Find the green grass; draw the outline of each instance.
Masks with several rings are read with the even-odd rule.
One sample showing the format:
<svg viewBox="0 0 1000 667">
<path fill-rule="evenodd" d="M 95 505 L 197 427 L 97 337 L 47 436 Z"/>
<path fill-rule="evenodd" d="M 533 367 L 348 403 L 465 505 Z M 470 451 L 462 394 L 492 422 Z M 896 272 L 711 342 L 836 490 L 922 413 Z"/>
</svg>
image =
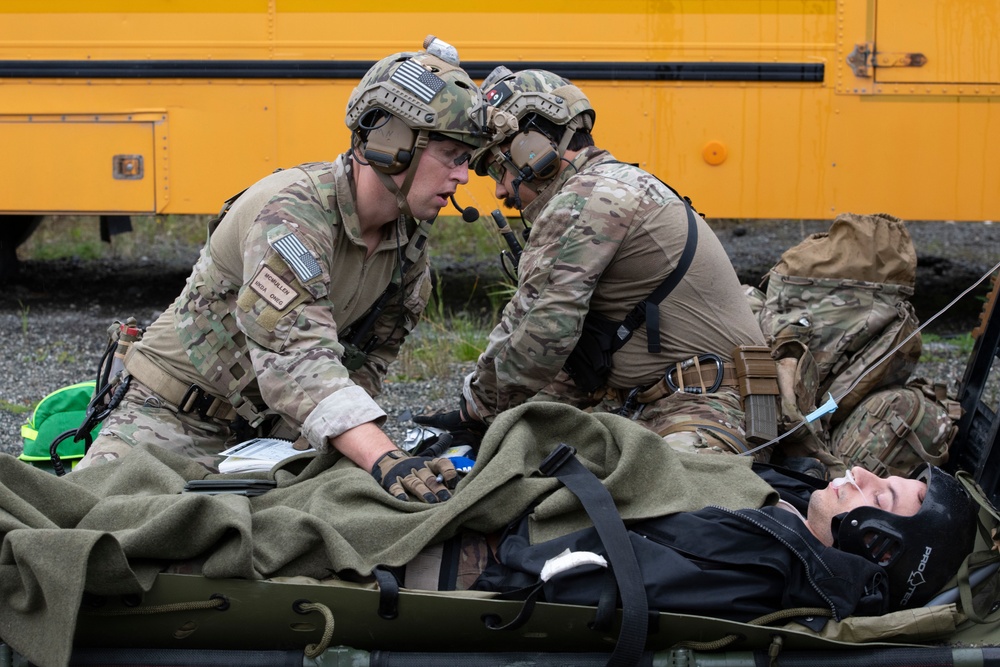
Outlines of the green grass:
<svg viewBox="0 0 1000 667">
<path fill-rule="evenodd" d="M 99 232 L 99 218 L 95 216 L 55 216 L 45 218 L 37 230 L 18 250 L 19 257 L 26 260 L 48 260 L 70 258 L 89 260 L 108 258 L 138 258 L 144 256 L 173 257 L 183 253 L 193 257 L 206 239 L 208 222 L 212 216 L 202 215 L 170 215 L 166 216 L 132 216 L 132 232 L 112 236 L 109 243 L 101 242 Z M 491 222 L 485 219 L 467 224 L 458 216 L 441 216 L 434 223 L 429 244 L 431 257 L 446 257 L 464 261 L 494 261 L 500 249 L 502 241 Z"/>
<path fill-rule="evenodd" d="M 445 216 L 436 220 L 429 244 L 431 258 L 447 257 L 455 260 L 494 261 L 499 253 L 501 240 L 493 225 L 482 218 L 478 222 L 466 223 L 459 217 Z"/>
<path fill-rule="evenodd" d="M 402 347 L 396 362 L 390 369 L 390 381 L 402 382 L 429 380 L 451 374 L 451 364 L 475 361 L 485 348 L 489 332 L 484 324 L 459 315 L 446 321 L 423 320 L 417 330 Z"/>
<path fill-rule="evenodd" d="M 108 244 L 99 240 L 99 219 L 95 216 L 66 216 L 46 218 L 32 237 L 19 248 L 20 258 L 43 260 L 70 258 L 89 260 L 106 258 L 187 257 L 193 262 L 206 237 L 209 216 L 172 216 L 134 216 L 132 220 L 133 232 L 113 236 Z M 451 372 L 449 366 L 454 363 L 474 361 L 484 348 L 498 312 L 513 291 L 512 285 L 495 285 L 489 291 L 492 312 L 476 316 L 461 312 L 453 313 L 446 310 L 441 293 L 436 295 L 416 331 L 402 348 L 399 358 L 392 370 L 396 381 L 430 379 Z M 496 261 L 500 249 L 506 247 L 490 219 L 467 223 L 457 216 L 442 216 L 434 222 L 429 245 L 432 264 L 437 260 L 467 263 Z M 69 354 L 56 349 L 40 348 L 24 352 L 27 361 L 53 360 L 63 363 L 70 360 Z M 29 320 L 29 308 L 21 307 L 22 330 L 27 331 Z"/>
<path fill-rule="evenodd" d="M 934 362 L 944 360 L 944 357 L 936 353 L 932 348 L 937 345 L 946 345 L 956 349 L 960 356 L 966 358 L 970 356 L 975 343 L 970 332 L 956 335 L 941 335 L 923 332 L 922 337 L 923 348 L 920 360 L 922 362 Z"/>
<path fill-rule="evenodd" d="M 23 405 L 10 402 L 0 398 L 0 410 L 2 410 L 14 414 L 24 414 L 29 413 L 34 409 L 34 405 Z"/>
<path fill-rule="evenodd" d="M 22 335 L 27 336 L 30 325 L 29 314 L 30 310 L 30 306 L 25 306 L 19 299 L 18 302 L 20 309 L 19 313 L 22 333 Z"/>
<path fill-rule="evenodd" d="M 430 302 L 418 327 L 401 348 L 396 362 L 390 370 L 391 374 L 389 381 L 407 381 L 426 380 L 450 374 L 452 364 L 476 361 L 485 348 L 492 328 L 492 320 L 475 317 L 466 313 L 446 314 L 439 283 L 438 292 Z"/>
<path fill-rule="evenodd" d="M 86 261 L 107 258 L 138 258 L 144 256 L 171 257 L 182 256 L 194 256 L 206 238 L 206 226 L 210 216 L 132 216 L 133 232 L 113 235 L 109 243 L 101 242 L 99 218 L 95 216 L 60 216 L 46 217 L 32 236 L 19 247 L 18 254 L 21 259 L 48 260 L 72 258 Z"/>
<path fill-rule="evenodd" d="M 92 260 L 102 258 L 104 250 L 97 234 L 90 234 L 81 226 L 74 225 L 67 229 L 58 233 L 47 233 L 41 227 L 25 245 L 31 247 L 30 257 L 39 260 L 49 260 L 67 257 L 73 257 L 85 260 Z"/>
</svg>

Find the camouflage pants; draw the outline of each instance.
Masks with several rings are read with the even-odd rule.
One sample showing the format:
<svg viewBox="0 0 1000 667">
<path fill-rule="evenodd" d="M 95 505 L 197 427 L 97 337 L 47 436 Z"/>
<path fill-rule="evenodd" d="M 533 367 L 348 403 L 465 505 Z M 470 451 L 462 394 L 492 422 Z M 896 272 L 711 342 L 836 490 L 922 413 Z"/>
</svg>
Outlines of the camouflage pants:
<svg viewBox="0 0 1000 667">
<path fill-rule="evenodd" d="M 128 391 L 121 402 L 104 421 L 101 431 L 76 469 L 107 463 L 127 455 L 132 448 L 140 444 L 155 445 L 189 457 L 215 473 L 221 457 L 217 454 L 232 444 L 229 423 L 209 418 L 203 419 L 197 414 L 178 413 L 176 406 L 167 402 L 133 377 Z"/>
<path fill-rule="evenodd" d="M 426 547 L 404 566 L 404 585 L 408 588 L 427 590 L 441 590 L 441 570 L 453 573 L 455 578 L 454 583 L 455 590 L 469 590 L 488 565 L 491 551 L 489 544 L 490 537 L 477 532 L 462 532 L 457 545 L 459 551 L 456 564 L 449 563 L 444 560 L 445 549 L 444 544 L 440 542 Z"/>
<path fill-rule="evenodd" d="M 730 388 L 721 388 L 718 392 L 702 395 L 678 392 L 642 406 L 637 415 L 627 415 L 644 427 L 664 437 L 664 442 L 674 450 L 695 453 L 720 454 L 735 454 L 745 448 L 744 414 L 738 391 Z M 597 412 L 616 412 L 623 406 L 619 396 L 607 396 L 592 411 Z M 752 454 L 755 460 L 766 462 L 770 457 L 770 448 Z M 741 441 L 742 445 L 736 444 L 733 439 Z"/>
</svg>

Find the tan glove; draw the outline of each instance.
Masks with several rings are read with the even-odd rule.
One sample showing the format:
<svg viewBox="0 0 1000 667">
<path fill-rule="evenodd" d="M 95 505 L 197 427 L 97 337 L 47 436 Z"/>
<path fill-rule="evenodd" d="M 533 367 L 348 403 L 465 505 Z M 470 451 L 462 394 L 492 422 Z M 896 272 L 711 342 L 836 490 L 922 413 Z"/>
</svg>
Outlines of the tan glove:
<svg viewBox="0 0 1000 667">
<path fill-rule="evenodd" d="M 392 495 L 400 500 L 408 501 L 408 492 L 428 503 L 434 503 L 452 498 L 449 490 L 454 488 L 457 483 L 457 472 L 450 460 L 443 458 L 433 458 L 422 456 L 411 456 L 401 450 L 392 450 L 380 457 L 376 462 L 371 472 L 376 481 Z"/>
</svg>

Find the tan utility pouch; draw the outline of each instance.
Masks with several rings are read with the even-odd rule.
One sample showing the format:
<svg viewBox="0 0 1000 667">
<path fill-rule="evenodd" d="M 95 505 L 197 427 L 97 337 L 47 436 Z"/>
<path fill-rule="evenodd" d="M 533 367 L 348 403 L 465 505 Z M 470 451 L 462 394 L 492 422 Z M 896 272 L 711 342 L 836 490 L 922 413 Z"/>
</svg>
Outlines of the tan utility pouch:
<svg viewBox="0 0 1000 667">
<path fill-rule="evenodd" d="M 738 346 L 733 352 L 737 383 L 744 409 L 746 437 L 748 442 L 755 445 L 770 441 L 777 437 L 779 389 L 777 379 L 777 367 L 768 346 Z"/>
</svg>

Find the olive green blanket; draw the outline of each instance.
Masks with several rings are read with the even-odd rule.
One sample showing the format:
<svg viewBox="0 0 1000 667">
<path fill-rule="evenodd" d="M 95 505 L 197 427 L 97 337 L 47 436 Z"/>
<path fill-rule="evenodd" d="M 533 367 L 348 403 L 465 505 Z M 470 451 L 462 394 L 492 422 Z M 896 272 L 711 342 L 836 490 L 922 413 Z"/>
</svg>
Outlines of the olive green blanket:
<svg viewBox="0 0 1000 667">
<path fill-rule="evenodd" d="M 476 467 L 461 483 L 450 501 L 435 505 L 399 501 L 385 493 L 369 474 L 336 455 L 321 455 L 272 471 L 280 487 L 259 497 L 182 493 L 186 481 L 206 477 L 203 467 L 156 447 L 144 447 L 114 463 L 56 477 L 7 456 L 0 456 L 0 636 L 36 664 L 49 666 L 67 664 L 82 593 L 113 595 L 147 591 L 160 570 L 174 562 L 198 558 L 207 577 L 257 579 L 294 574 L 322 578 L 347 570 L 367 575 L 377 565 L 399 566 L 408 562 L 425 546 L 466 530 L 487 533 L 501 529 L 535 505 L 532 538 L 538 542 L 590 525 L 577 500 L 555 479 L 541 476 L 537 465 L 562 441 L 575 447 L 583 463 L 603 481 L 626 521 L 716 505 L 733 508 L 756 507 L 774 500 L 771 489 L 751 472 L 747 458 L 681 455 L 664 446 L 662 439 L 625 419 L 611 415 L 592 415 L 555 403 L 531 403 L 501 415 L 485 436 Z"/>
</svg>

